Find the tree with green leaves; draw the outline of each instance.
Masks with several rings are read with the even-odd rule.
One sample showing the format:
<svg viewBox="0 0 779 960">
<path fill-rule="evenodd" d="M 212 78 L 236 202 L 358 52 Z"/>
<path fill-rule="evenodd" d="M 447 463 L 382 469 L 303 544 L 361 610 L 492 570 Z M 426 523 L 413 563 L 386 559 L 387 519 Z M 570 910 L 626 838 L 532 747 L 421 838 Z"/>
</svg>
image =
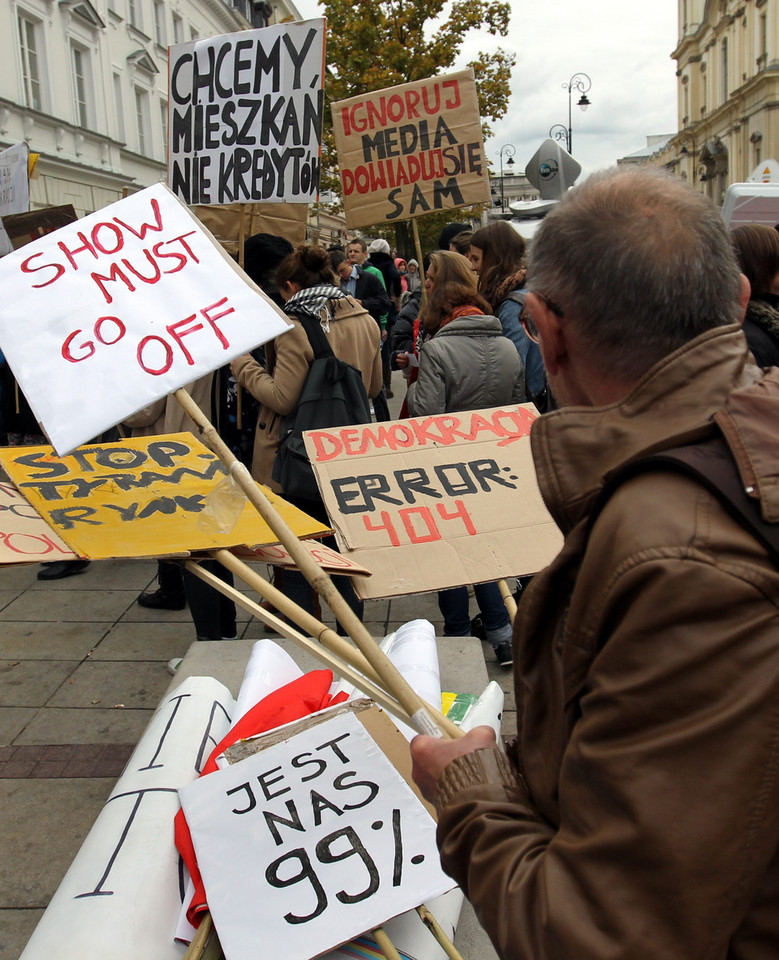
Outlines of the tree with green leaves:
<svg viewBox="0 0 779 960">
<path fill-rule="evenodd" d="M 510 4 L 499 0 L 455 0 L 454 4 L 441 0 L 323 0 L 322 8 L 328 22 L 327 57 L 328 73 L 325 86 L 324 138 L 321 188 L 339 191 L 330 107 L 331 103 L 398 84 L 425 79 L 441 73 L 470 66 L 474 71 L 485 138 L 490 135 L 490 126 L 505 115 L 510 97 L 510 74 L 515 62 L 514 55 L 499 47 L 493 51 L 481 52 L 466 65 L 458 62 L 463 43 L 474 31 L 482 29 L 495 36 L 505 37 L 508 31 Z M 446 211 L 448 219 L 457 219 L 453 211 Z"/>
</svg>

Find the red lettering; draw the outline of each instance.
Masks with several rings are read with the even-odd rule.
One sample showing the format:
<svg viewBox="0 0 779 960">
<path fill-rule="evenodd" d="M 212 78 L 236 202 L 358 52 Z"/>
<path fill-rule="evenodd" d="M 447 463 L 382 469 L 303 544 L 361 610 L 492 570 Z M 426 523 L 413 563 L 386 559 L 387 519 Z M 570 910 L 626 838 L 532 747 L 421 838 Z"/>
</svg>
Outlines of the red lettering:
<svg viewBox="0 0 779 960">
<path fill-rule="evenodd" d="M 195 314 L 174 323 L 166 326 L 166 330 L 177 343 L 181 349 L 189 366 L 195 364 L 192 356 L 184 345 L 182 337 L 198 332 L 203 329 L 202 322 L 190 327 L 185 326 L 195 320 Z"/>
<path fill-rule="evenodd" d="M 138 230 L 116 217 L 113 218 L 115 222 L 141 240 L 145 239 L 146 233 L 150 230 L 157 232 L 161 231 L 163 227 L 162 220 L 160 212 L 159 203 L 156 199 L 152 198 L 151 205 L 154 217 L 154 223 L 142 223 Z"/>
<path fill-rule="evenodd" d="M 368 532 L 377 532 L 382 530 L 386 531 L 389 536 L 391 545 L 396 546 L 400 546 L 400 541 L 392 521 L 388 512 L 382 511 L 380 515 L 382 523 L 374 526 L 371 519 L 367 514 L 363 514 L 363 520 L 365 528 Z"/>
<path fill-rule="evenodd" d="M 339 455 L 342 450 L 342 445 L 338 438 L 333 434 L 321 431 L 313 431 L 308 435 L 315 446 L 315 462 L 325 462 Z"/>
<path fill-rule="evenodd" d="M 445 105 L 446 109 L 451 110 L 455 109 L 461 105 L 461 98 L 458 80 L 449 80 L 443 81 L 442 85 L 444 89 L 449 88 L 453 88 L 453 96 L 445 101 Z"/>
<path fill-rule="evenodd" d="M 440 540 L 441 536 L 429 507 L 409 507 L 398 512 L 411 542 L 416 543 L 425 543 Z M 427 529 L 427 533 L 417 533 L 414 527 L 414 520 L 417 516 L 421 518 Z"/>
<path fill-rule="evenodd" d="M 392 122 L 399 123 L 405 116 L 405 105 L 403 100 L 399 95 L 395 94 L 390 97 L 390 98 L 387 104 L 387 114 Z"/>
<path fill-rule="evenodd" d="M 97 284 L 101 290 L 108 304 L 112 303 L 113 299 L 111 295 L 106 289 L 104 284 L 108 282 L 113 282 L 120 278 L 124 282 L 130 292 L 134 292 L 136 288 L 130 279 L 125 275 L 117 264 L 113 264 L 110 269 L 108 276 L 92 273 L 91 277 Z"/>
<path fill-rule="evenodd" d="M 441 95 L 439 86 L 436 82 L 432 88 L 426 87 L 422 87 L 422 96 L 423 106 L 427 114 L 431 115 L 439 112 L 441 104 Z M 435 94 L 435 98 L 432 106 L 430 105 L 428 95 L 431 89 Z"/>
<path fill-rule="evenodd" d="M 96 259 L 100 259 L 95 248 L 82 232 L 78 231 L 77 236 L 81 242 L 81 246 L 74 247 L 72 250 L 67 247 L 64 241 L 59 241 L 57 245 L 69 261 L 73 269 L 77 271 L 78 267 L 74 258 L 76 254 L 88 251 Z"/>
<path fill-rule="evenodd" d="M 43 256 L 42 250 L 25 259 L 21 264 L 21 270 L 25 273 L 32 273 L 49 268 L 55 269 L 55 275 L 45 282 L 31 285 L 34 288 L 42 288 L 54 282 L 58 279 L 66 272 L 64 266 L 58 263 L 48 263 L 33 267 L 30 262 L 38 257 Z"/>
<path fill-rule="evenodd" d="M 172 365 L 173 359 L 173 351 L 169 344 L 159 336 L 154 335 L 150 335 L 143 338 L 139 343 L 136 354 L 139 364 L 144 371 L 152 375 L 157 376 L 161 375 L 167 372 Z M 165 355 L 165 361 L 160 368 L 154 368 L 148 365 L 143 356 L 146 348 L 153 340 L 161 344 Z"/>
<path fill-rule="evenodd" d="M 122 339 L 126 332 L 126 328 L 124 324 L 119 318 L 111 316 L 99 317 L 95 325 L 95 335 L 98 341 L 105 345 L 111 345 Z M 116 326 L 118 333 L 113 340 L 107 339 L 103 334 L 103 325 L 109 321 L 113 322 Z"/>
<path fill-rule="evenodd" d="M 69 362 L 75 363 L 88 358 L 95 353 L 95 348 L 92 341 L 84 341 L 77 349 L 88 351 L 79 356 L 74 356 L 70 348 L 72 341 L 82 332 L 80 329 L 73 332 L 67 337 L 62 346 L 61 351 L 63 358 Z"/>
<path fill-rule="evenodd" d="M 312 557 L 321 565 L 325 565 L 336 568 L 351 568 L 355 565 L 347 558 L 342 556 L 334 551 L 329 551 L 313 549 L 310 552 Z"/>
<path fill-rule="evenodd" d="M 163 273 L 168 274 L 177 272 L 184 267 L 187 262 L 187 257 L 183 254 L 176 252 L 165 252 L 160 249 L 168 242 L 166 241 L 161 241 L 152 246 L 152 251 L 155 256 L 160 259 L 174 259 L 178 261 L 176 266 L 168 270 L 163 270 Z"/>
<path fill-rule="evenodd" d="M 214 316 L 209 312 L 215 310 L 223 305 L 227 303 L 227 297 L 223 297 L 222 299 L 200 310 L 201 315 L 205 318 L 210 325 L 225 350 L 229 348 L 229 342 L 217 325 L 216 321 L 235 312 L 234 308 L 231 306 Z"/>
<path fill-rule="evenodd" d="M 47 536 L 35 536 L 16 531 L 9 533 L 0 533 L 4 546 L 15 553 L 27 556 L 43 556 L 55 551 L 61 554 L 70 554 L 69 550 L 56 544 Z"/>
<path fill-rule="evenodd" d="M 452 513 L 448 513 L 444 504 L 440 503 L 435 505 L 441 519 L 446 520 L 461 519 L 465 526 L 467 533 L 472 536 L 476 534 L 476 530 L 465 505 L 464 501 L 456 499 L 455 504 L 456 510 Z"/>
<path fill-rule="evenodd" d="M 120 251 L 124 245 L 124 241 L 122 233 L 118 227 L 111 223 L 103 222 L 105 223 L 99 223 L 91 230 L 91 239 L 93 244 L 104 254 L 114 254 Z M 99 232 L 105 229 L 113 233 L 116 246 L 110 249 L 99 238 Z"/>
<path fill-rule="evenodd" d="M 161 271 L 159 266 L 152 256 L 149 250 L 144 249 L 143 252 L 153 271 L 151 276 L 145 276 L 141 273 L 125 258 L 122 262 L 128 270 L 132 272 L 139 280 L 149 284 L 154 284 L 161 279 Z"/>
</svg>

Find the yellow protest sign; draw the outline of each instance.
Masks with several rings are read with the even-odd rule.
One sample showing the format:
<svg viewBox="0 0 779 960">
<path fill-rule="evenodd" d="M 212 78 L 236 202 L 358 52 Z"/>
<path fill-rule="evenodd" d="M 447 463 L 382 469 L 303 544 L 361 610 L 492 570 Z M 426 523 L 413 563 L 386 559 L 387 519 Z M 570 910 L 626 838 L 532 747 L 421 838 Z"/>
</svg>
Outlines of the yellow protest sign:
<svg viewBox="0 0 779 960">
<path fill-rule="evenodd" d="M 278 539 L 245 498 L 236 523 L 228 532 L 219 533 L 209 498 L 228 472 L 219 459 L 189 432 L 83 446 L 64 457 L 57 457 L 50 446 L 0 448 L 0 462 L 21 493 L 59 536 L 79 555 L 93 559 L 171 556 L 238 545 L 256 546 L 276 543 Z M 266 494 L 298 537 L 321 536 L 329 529 L 267 490 Z"/>
</svg>

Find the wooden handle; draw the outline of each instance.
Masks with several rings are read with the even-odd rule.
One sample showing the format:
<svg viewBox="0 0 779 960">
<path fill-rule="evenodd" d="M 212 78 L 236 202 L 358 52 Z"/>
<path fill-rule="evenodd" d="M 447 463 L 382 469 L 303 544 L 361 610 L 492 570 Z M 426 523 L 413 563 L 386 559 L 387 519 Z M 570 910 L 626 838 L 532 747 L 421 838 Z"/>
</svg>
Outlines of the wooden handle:
<svg viewBox="0 0 779 960">
<path fill-rule="evenodd" d="M 202 430 L 210 446 L 228 468 L 238 484 L 288 552 L 309 583 L 324 600 L 381 679 L 384 687 L 399 703 L 412 720 L 412 725 L 421 733 L 441 737 L 444 733 L 428 708 L 375 642 L 365 627 L 337 590 L 329 576 L 312 557 L 270 502 L 244 465 L 237 459 L 187 392 L 182 388 L 175 392 L 175 396 L 187 414 Z M 462 735 L 458 728 L 457 737 Z"/>
</svg>

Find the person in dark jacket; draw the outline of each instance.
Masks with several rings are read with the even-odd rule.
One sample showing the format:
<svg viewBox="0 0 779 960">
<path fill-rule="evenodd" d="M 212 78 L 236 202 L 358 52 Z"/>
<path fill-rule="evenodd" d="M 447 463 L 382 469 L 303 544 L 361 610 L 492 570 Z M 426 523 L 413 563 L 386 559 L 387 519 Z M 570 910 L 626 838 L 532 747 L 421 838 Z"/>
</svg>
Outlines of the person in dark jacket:
<svg viewBox="0 0 779 960">
<path fill-rule="evenodd" d="M 751 292 L 742 328 L 757 363 L 760 367 L 779 366 L 779 233 L 773 228 L 757 224 L 747 224 L 735 228 L 731 234 L 731 239 L 741 271 L 750 282 Z"/>
</svg>

